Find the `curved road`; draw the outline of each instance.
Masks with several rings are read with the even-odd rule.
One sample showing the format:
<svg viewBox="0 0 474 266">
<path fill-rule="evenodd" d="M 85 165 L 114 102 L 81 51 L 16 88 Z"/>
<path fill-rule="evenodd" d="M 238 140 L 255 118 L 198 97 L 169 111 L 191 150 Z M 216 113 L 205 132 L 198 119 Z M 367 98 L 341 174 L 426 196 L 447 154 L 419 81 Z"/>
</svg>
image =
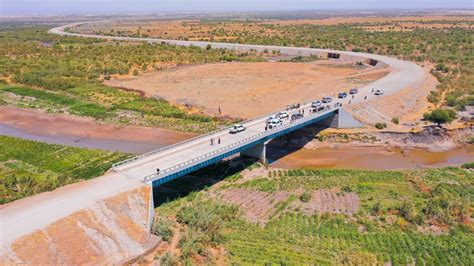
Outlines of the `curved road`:
<svg viewBox="0 0 474 266">
<path fill-rule="evenodd" d="M 194 139 L 186 143 L 141 157 L 136 160 L 118 167 L 118 170 L 92 180 L 78 183 L 61 188 L 52 192 L 44 193 L 3 205 L 0 209 L 0 233 L 2 241 L 0 248 L 0 258 L 9 254 L 11 249 L 11 244 L 20 237 L 27 235 L 75 212 L 88 207 L 99 201 L 129 190 L 146 185 L 143 181 L 143 177 L 155 171 L 158 160 L 166 154 L 167 159 L 163 162 L 163 169 L 168 166 L 189 160 L 188 155 L 199 156 L 219 147 L 209 145 L 209 136 L 221 137 L 224 145 L 234 142 L 239 139 L 244 139 L 264 131 L 265 117 L 260 117 L 248 122 L 248 130 L 230 137 L 227 129 L 212 133 L 206 136 Z M 379 55 L 322 49 L 222 43 L 216 43 L 193 41 L 164 40 L 160 39 L 102 36 L 64 32 L 66 28 L 70 28 L 83 23 L 76 23 L 51 29 L 50 33 L 65 36 L 72 36 L 124 41 L 137 41 L 153 43 L 164 43 L 176 45 L 206 47 L 209 43 L 214 48 L 222 48 L 243 51 L 254 49 L 258 51 L 269 50 L 279 50 L 282 54 L 295 55 L 304 55 L 317 54 L 325 56 L 329 53 L 338 53 L 343 58 L 358 60 L 373 59 L 391 68 L 391 72 L 382 78 L 360 88 L 359 92 L 353 102 L 363 101 L 366 95 L 368 99 L 378 97 L 371 93 L 372 89 L 382 88 L 386 94 L 391 94 L 408 87 L 415 89 L 423 82 L 424 74 L 421 68 L 414 63 Z M 337 101 L 345 105 L 349 99 Z"/>
<path fill-rule="evenodd" d="M 58 27 L 50 29 L 48 33 L 64 36 L 70 36 L 121 41 L 131 41 L 153 43 L 159 43 L 183 46 L 197 46 L 203 48 L 210 44 L 212 48 L 220 48 L 241 51 L 248 51 L 252 49 L 257 51 L 272 50 L 277 50 L 284 54 L 295 56 L 302 55 L 309 55 L 316 54 L 325 56 L 329 53 L 336 53 L 341 55 L 341 58 L 363 59 L 372 59 L 383 63 L 391 68 L 391 72 L 382 78 L 364 86 L 360 90 L 363 96 L 365 96 L 364 88 L 366 88 L 371 92 L 372 88 L 383 88 L 386 94 L 391 94 L 408 87 L 415 88 L 419 87 L 424 80 L 424 73 L 422 68 L 413 62 L 405 61 L 382 55 L 325 49 L 275 46 L 212 42 L 200 41 L 190 41 L 172 40 L 152 38 L 146 38 L 124 37 L 75 33 L 64 31 L 70 29 L 76 26 L 92 22 L 80 22 Z M 368 98 L 373 96 L 369 93 L 367 93 Z"/>
</svg>

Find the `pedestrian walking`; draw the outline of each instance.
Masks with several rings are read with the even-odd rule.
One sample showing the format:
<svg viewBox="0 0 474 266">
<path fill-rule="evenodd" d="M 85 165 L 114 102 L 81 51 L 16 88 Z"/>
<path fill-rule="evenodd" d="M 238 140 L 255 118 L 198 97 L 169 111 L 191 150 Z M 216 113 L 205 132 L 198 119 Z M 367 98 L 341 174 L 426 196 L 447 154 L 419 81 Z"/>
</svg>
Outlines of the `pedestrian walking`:
<svg viewBox="0 0 474 266">
<path fill-rule="evenodd" d="M 354 99 L 354 96 L 356 95 L 352 95 L 352 99 Z"/>
<path fill-rule="evenodd" d="M 218 109 L 218 111 L 220 115 L 222 114 L 221 109 L 219 104 Z"/>
<path fill-rule="evenodd" d="M 372 92 L 373 94 L 374 90 L 372 87 Z"/>
<path fill-rule="evenodd" d="M 218 143 L 220 146 L 221 142 L 221 139 L 219 137 L 218 139 Z"/>
<path fill-rule="evenodd" d="M 351 100 L 350 99 L 349 104 L 351 104 Z"/>
<path fill-rule="evenodd" d="M 268 127 L 268 125 L 265 125 L 265 131 L 267 131 Z"/>
<path fill-rule="evenodd" d="M 210 140 L 211 145 L 215 144 L 214 143 L 214 141 L 212 137 Z"/>
<path fill-rule="evenodd" d="M 365 96 L 364 99 L 365 101 L 367 98 L 367 96 Z"/>
<path fill-rule="evenodd" d="M 158 167 L 156 170 L 156 171 L 157 176 L 160 172 L 160 169 Z"/>
</svg>

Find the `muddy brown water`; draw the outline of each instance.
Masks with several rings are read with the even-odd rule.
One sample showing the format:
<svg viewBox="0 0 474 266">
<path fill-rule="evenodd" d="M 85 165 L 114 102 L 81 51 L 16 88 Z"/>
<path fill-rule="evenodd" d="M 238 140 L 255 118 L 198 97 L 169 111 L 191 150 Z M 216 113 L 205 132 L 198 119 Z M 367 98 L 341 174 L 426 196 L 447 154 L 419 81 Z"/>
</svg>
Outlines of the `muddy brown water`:
<svg viewBox="0 0 474 266">
<path fill-rule="evenodd" d="M 332 168 L 386 170 L 395 169 L 409 169 L 439 167 L 452 166 L 460 165 L 467 162 L 474 162 L 474 149 L 466 147 L 440 152 L 434 152 L 422 149 L 408 149 L 377 147 L 345 147 L 340 149 L 334 148 L 328 148 L 313 150 L 301 149 L 286 155 L 278 156 L 276 161 L 271 160 L 275 158 L 270 154 L 269 159 L 273 166 L 283 168 L 305 167 L 318 168 Z"/>
</svg>

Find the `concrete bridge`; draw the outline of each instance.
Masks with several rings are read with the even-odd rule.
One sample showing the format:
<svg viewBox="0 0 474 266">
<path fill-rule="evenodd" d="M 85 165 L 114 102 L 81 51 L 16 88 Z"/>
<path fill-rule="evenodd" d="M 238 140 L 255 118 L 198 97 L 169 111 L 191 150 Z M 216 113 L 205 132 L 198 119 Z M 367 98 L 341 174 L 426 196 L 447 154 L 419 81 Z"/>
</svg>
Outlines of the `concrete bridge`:
<svg viewBox="0 0 474 266">
<path fill-rule="evenodd" d="M 265 143 L 272 139 L 289 133 L 305 126 L 319 122 L 338 127 L 352 127 L 361 125 L 340 107 L 350 103 L 354 104 L 372 99 L 376 97 L 373 93 L 373 89 L 383 89 L 387 95 L 408 87 L 416 88 L 423 80 L 424 75 L 421 68 L 413 63 L 385 56 L 363 53 L 325 49 L 238 44 L 228 43 L 219 43 L 200 41 L 187 41 L 146 38 L 122 37 L 74 33 L 70 30 L 79 25 L 91 22 L 81 22 L 54 28 L 48 32 L 58 35 L 121 41 L 133 41 L 185 46 L 196 46 L 204 48 L 209 45 L 213 48 L 218 48 L 245 51 L 254 50 L 258 51 L 271 50 L 276 50 L 288 55 L 317 56 L 326 58 L 351 62 L 362 62 L 371 67 L 386 67 L 390 68 L 390 73 L 382 78 L 359 88 L 359 92 L 354 99 L 339 99 L 333 102 L 320 112 L 310 113 L 310 102 L 304 103 L 298 111 L 305 112 L 304 118 L 294 121 L 284 121 L 283 125 L 271 130 L 265 131 L 265 121 L 272 113 L 242 123 L 247 127 L 246 131 L 233 135 L 229 134 L 227 129 L 214 132 L 132 158 L 123 162 L 115 164 L 112 170 L 125 176 L 156 185 L 164 183 L 238 153 L 254 156 L 265 162 Z M 210 145 L 210 138 L 216 139 L 221 138 L 221 144 Z M 160 169 L 159 174 L 156 168 Z"/>
<path fill-rule="evenodd" d="M 265 129 L 266 119 L 272 115 L 277 115 L 280 110 L 242 123 L 246 127 L 245 131 L 235 134 L 229 134 L 229 128 L 220 130 L 160 149 L 114 164 L 112 169 L 116 172 L 147 182 L 151 182 L 155 186 L 159 185 L 197 170 L 231 156 L 239 153 L 243 155 L 254 157 L 265 163 L 266 159 L 266 144 L 271 140 L 306 126 L 317 123 L 325 126 L 342 127 L 355 127 L 361 124 L 342 109 L 342 103 L 337 101 L 325 105 L 323 110 L 313 112 L 310 102 L 302 104 L 298 109 L 289 110 L 289 117 L 283 120 L 282 125 L 269 129 Z M 302 113 L 304 117 L 292 121 L 291 116 L 296 113 Z M 216 142 L 220 138 L 220 145 Z M 214 143 L 210 144 L 213 138 Z"/>
</svg>

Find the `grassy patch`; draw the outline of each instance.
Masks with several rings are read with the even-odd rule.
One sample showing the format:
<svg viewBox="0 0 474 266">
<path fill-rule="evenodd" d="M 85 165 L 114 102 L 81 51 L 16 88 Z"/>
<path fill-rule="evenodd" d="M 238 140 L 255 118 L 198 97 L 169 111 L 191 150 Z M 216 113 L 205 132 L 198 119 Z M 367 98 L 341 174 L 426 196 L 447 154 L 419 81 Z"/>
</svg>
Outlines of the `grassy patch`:
<svg viewBox="0 0 474 266">
<path fill-rule="evenodd" d="M 110 168 L 112 163 L 127 158 L 127 154 L 94 150 L 75 148 L 58 145 L 48 144 L 11 137 L 4 136 L 0 136 L 0 183 L 0 203 L 6 203 L 35 194 L 51 190 L 64 185 L 82 180 L 93 178 L 101 175 Z"/>
<path fill-rule="evenodd" d="M 469 264 L 472 259 L 474 241 L 472 224 L 468 220 L 472 206 L 473 176 L 471 171 L 449 166 L 448 168 L 410 171 L 315 170 L 305 169 L 270 171 L 268 175 L 241 183 L 226 178 L 226 185 L 215 192 L 210 189 L 188 195 L 161 205 L 156 210 L 157 216 L 176 217 L 186 232 L 180 243 L 186 254 L 207 257 L 209 247 L 222 246 L 227 250 L 230 261 L 239 265 L 286 264 L 296 265 L 313 264 L 323 265 L 346 264 L 383 264 L 389 262 L 393 265 L 420 264 L 425 265 Z M 271 192 L 304 189 L 306 194 L 318 189 L 329 189 L 356 193 L 360 199 L 359 212 L 353 215 L 307 213 L 287 207 L 298 198 L 294 195 L 277 206 L 278 211 L 264 227 L 249 222 L 241 213 L 246 212 L 244 207 L 238 213 L 233 207 L 220 201 L 214 194 L 233 187 L 261 190 Z M 432 226 L 440 228 L 440 233 L 422 231 Z M 202 178 L 208 174 L 204 169 L 193 178 Z"/>
</svg>

